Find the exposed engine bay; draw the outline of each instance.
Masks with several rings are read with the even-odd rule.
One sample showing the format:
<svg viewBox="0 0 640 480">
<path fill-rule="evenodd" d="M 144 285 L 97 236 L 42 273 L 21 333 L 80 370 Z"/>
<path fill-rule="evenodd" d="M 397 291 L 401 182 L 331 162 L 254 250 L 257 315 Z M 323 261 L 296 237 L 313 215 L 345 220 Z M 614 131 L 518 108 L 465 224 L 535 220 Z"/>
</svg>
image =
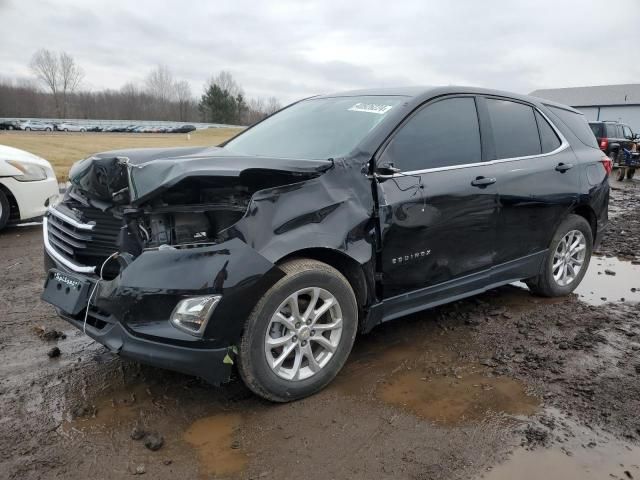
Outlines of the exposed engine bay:
<svg viewBox="0 0 640 480">
<path fill-rule="evenodd" d="M 178 163 L 156 160 L 138 165 L 130 164 L 127 157 L 110 156 L 102 158 L 91 158 L 76 164 L 70 173 L 72 184 L 63 201 L 50 216 L 48 227 L 49 241 L 58 252 L 77 264 L 96 266 L 96 274 L 103 270 L 104 278 L 114 278 L 123 267 L 147 249 L 166 248 L 187 248 L 218 243 L 223 232 L 243 218 L 256 191 L 291 184 L 319 175 L 318 171 L 295 172 L 255 167 L 236 171 L 226 170 L 198 175 L 183 175 Z M 65 222 L 64 213 L 69 217 L 77 219 L 87 226 L 86 230 Z M 119 261 L 104 265 L 105 260 L 117 252 Z M 151 189 L 153 176 L 157 176 L 154 189 Z M 63 217 L 54 214 L 62 211 Z M 190 163 L 200 163 L 198 158 Z"/>
</svg>

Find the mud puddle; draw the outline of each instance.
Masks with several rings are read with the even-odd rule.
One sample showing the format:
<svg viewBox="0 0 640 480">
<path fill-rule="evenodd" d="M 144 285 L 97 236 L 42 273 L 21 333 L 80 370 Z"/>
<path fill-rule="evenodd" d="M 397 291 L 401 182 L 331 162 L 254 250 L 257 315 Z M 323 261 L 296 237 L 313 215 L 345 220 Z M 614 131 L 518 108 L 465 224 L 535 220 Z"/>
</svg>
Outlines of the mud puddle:
<svg viewBox="0 0 640 480">
<path fill-rule="evenodd" d="M 221 413 L 213 416 L 203 418 L 193 423 L 184 434 L 184 440 L 196 449 L 201 467 L 200 472 L 201 476 L 206 478 L 210 475 L 217 476 L 227 476 L 240 473 L 245 469 L 248 459 L 244 452 L 240 448 L 240 443 L 234 438 L 242 423 L 242 416 L 237 413 Z"/>
<path fill-rule="evenodd" d="M 575 291 L 581 300 L 592 305 L 600 305 L 610 301 L 640 302 L 640 266 L 627 261 L 622 261 L 614 257 L 599 257 L 593 256 L 588 271 L 581 283 Z"/>
<path fill-rule="evenodd" d="M 517 381 L 506 377 L 490 377 L 470 366 L 469 371 L 455 377 L 445 376 L 434 377 L 425 375 L 423 371 L 410 371 L 392 379 L 381 388 L 380 398 L 387 403 L 409 410 L 421 418 L 445 425 L 456 425 L 481 421 L 496 414 L 523 415 L 527 416 L 536 412 L 539 402 L 535 397 L 528 395 L 524 385 Z"/>
<path fill-rule="evenodd" d="M 420 418 L 445 426 L 462 425 L 482 421 L 497 414 L 529 416 L 537 411 L 540 400 L 528 394 L 525 384 L 508 377 L 494 375 L 491 368 L 497 366 L 489 359 L 478 361 L 468 341 L 466 329 L 459 324 L 469 325 L 484 321 L 484 315 L 478 314 L 476 305 L 470 302 L 466 306 L 462 305 L 438 312 L 423 312 L 417 316 L 418 320 L 396 325 L 390 324 L 379 327 L 384 330 L 359 339 L 349 362 L 337 379 L 333 388 L 346 395 L 370 398 L 406 411 Z M 523 308 L 527 304 L 529 295 L 515 289 L 507 288 L 501 302 Z M 506 310 L 491 310 L 491 315 L 506 315 Z"/>
<path fill-rule="evenodd" d="M 599 480 L 603 479 L 624 480 L 640 479 L 640 447 L 612 438 L 600 431 L 587 428 L 563 417 L 561 421 L 564 426 L 564 433 L 556 432 L 556 440 L 553 446 L 546 448 L 540 447 L 532 449 L 519 448 L 512 453 L 507 460 L 479 477 L 485 480 L 544 480 L 560 478 L 564 480 Z"/>
</svg>

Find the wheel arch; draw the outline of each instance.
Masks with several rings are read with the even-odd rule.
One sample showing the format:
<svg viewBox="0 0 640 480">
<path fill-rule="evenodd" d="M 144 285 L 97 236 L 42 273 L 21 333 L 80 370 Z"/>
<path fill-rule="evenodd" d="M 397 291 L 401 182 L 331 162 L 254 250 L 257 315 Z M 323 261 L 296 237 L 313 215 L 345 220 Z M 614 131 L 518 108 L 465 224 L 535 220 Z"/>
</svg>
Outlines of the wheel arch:
<svg viewBox="0 0 640 480">
<path fill-rule="evenodd" d="M 0 182 L 0 189 L 5 195 L 9 201 L 10 209 L 9 217 L 8 221 L 12 222 L 20 220 L 21 216 L 20 215 L 20 211 L 18 203 L 15 197 L 11 191 L 7 186 Z"/>
<path fill-rule="evenodd" d="M 597 217 L 595 212 L 591 206 L 587 205 L 578 205 L 569 213 L 575 214 L 584 218 L 589 224 L 591 228 L 592 232 L 592 240 L 595 240 L 597 233 Z"/>
<path fill-rule="evenodd" d="M 364 266 L 342 251 L 321 247 L 312 247 L 292 252 L 281 258 L 274 263 L 278 265 L 295 258 L 307 258 L 319 261 L 328 264 L 340 272 L 347 280 L 353 289 L 356 299 L 360 316 L 369 303 L 370 288 Z"/>
</svg>

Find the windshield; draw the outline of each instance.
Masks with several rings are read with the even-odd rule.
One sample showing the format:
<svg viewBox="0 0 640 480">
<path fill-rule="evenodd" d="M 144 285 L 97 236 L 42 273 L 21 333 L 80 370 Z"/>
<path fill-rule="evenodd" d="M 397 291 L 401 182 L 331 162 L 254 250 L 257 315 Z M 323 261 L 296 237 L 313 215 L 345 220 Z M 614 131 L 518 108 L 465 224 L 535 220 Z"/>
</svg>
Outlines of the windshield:
<svg viewBox="0 0 640 480">
<path fill-rule="evenodd" d="M 226 144 L 225 148 L 235 153 L 246 155 L 317 160 L 340 157 L 349 154 L 368 133 L 379 124 L 390 111 L 405 98 L 398 96 L 357 96 L 310 99 L 294 104 L 260 123 Z"/>
</svg>

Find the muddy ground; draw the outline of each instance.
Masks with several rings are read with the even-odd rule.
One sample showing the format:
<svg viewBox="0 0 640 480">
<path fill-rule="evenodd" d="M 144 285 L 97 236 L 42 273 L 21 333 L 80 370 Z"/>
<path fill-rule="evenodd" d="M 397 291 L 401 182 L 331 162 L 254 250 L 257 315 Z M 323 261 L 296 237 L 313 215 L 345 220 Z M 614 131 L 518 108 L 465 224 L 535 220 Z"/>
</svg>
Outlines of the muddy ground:
<svg viewBox="0 0 640 480">
<path fill-rule="evenodd" d="M 51 478 L 128 478 L 136 474 L 152 478 L 262 478 L 353 479 L 368 478 L 455 479 L 640 478 L 640 308 L 637 302 L 640 298 L 640 182 L 613 182 L 612 222 L 599 256 L 593 259 L 586 280 L 574 296 L 551 300 L 534 297 L 521 285 L 514 285 L 387 324 L 358 339 L 348 364 L 331 386 L 314 397 L 288 405 L 273 405 L 253 397 L 237 379 L 219 389 L 187 376 L 139 365 L 114 356 L 56 317 L 51 307 L 39 301 L 42 279 L 42 242 L 39 227 L 16 227 L 0 233 L 0 478 L 22 479 Z"/>
</svg>

